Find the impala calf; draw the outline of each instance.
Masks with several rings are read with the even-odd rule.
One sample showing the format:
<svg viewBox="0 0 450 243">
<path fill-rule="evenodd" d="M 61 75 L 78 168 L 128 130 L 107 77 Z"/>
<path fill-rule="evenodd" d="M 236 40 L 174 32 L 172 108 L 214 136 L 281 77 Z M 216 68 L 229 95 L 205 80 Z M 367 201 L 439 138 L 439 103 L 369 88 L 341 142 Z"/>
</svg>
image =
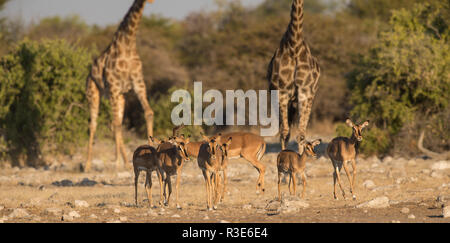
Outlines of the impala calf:
<svg viewBox="0 0 450 243">
<path fill-rule="evenodd" d="M 332 140 L 328 146 L 327 153 L 332 162 L 334 169 L 333 175 L 334 187 L 334 199 L 338 199 L 336 195 L 336 181 L 338 182 L 342 192 L 343 197 L 345 200 L 345 193 L 343 188 L 341 184 L 340 175 L 340 171 L 343 166 L 347 175 L 350 185 L 350 190 L 352 194 L 353 199 L 356 200 L 356 196 L 354 193 L 354 189 L 356 170 L 356 161 L 357 149 L 359 145 L 363 138 L 362 135 L 362 129 L 369 125 L 369 121 L 365 121 L 365 122 L 359 125 L 354 123 L 349 119 L 347 119 L 346 122 L 348 126 L 352 127 L 353 130 L 350 138 L 346 137 L 337 137 Z M 353 169 L 352 174 L 352 179 L 350 179 L 350 175 L 347 164 L 350 161 Z"/>
<path fill-rule="evenodd" d="M 189 141 L 180 143 L 175 141 L 172 137 L 169 142 L 163 143 L 157 148 L 158 156 L 158 168 L 160 172 L 164 179 L 164 186 L 163 186 L 165 202 L 164 203 L 167 207 L 169 204 L 170 196 L 172 191 L 171 176 L 176 175 L 176 205 L 178 209 L 182 209 L 178 202 L 179 188 L 180 181 L 181 177 L 181 170 L 184 164 L 185 160 L 189 161 L 185 146 Z"/>
<path fill-rule="evenodd" d="M 197 161 L 199 167 L 202 171 L 205 181 L 207 197 L 207 206 L 208 210 L 217 209 L 217 204 L 221 197 L 224 193 L 224 190 L 220 191 L 220 184 L 221 178 L 219 174 L 221 170 L 224 174 L 224 178 L 226 177 L 225 170 L 226 170 L 227 162 L 228 149 L 232 141 L 232 137 L 228 138 L 227 142 L 223 144 L 220 143 L 221 139 L 221 135 L 211 138 L 204 136 L 205 142 L 201 146 L 198 154 Z"/>
<path fill-rule="evenodd" d="M 282 175 L 288 173 L 290 177 L 288 187 L 291 195 L 296 195 L 296 174 L 301 173 L 303 184 L 302 199 L 304 196 L 306 185 L 306 179 L 305 172 L 306 162 L 307 156 L 315 157 L 317 156 L 314 151 L 314 147 L 321 143 L 321 139 L 317 139 L 312 142 L 308 142 L 304 140 L 298 144 L 303 147 L 303 152 L 301 155 L 294 151 L 288 150 L 284 150 L 280 152 L 277 158 L 278 178 L 278 197 L 281 201 L 281 193 L 280 186 Z M 291 182 L 293 186 L 291 190 Z"/>
</svg>

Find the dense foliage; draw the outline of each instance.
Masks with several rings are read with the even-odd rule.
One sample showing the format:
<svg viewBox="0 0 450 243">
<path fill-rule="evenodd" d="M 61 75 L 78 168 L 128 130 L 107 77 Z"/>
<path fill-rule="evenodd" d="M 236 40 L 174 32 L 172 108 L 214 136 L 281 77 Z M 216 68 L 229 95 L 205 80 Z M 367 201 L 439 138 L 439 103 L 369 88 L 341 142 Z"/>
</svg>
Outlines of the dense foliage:
<svg viewBox="0 0 450 243">
<path fill-rule="evenodd" d="M 310 122 L 311 128 L 322 121 L 341 122 L 350 117 L 360 121 L 370 119 L 372 124 L 367 128 L 361 150 L 365 154 L 386 153 L 396 150 L 414 151 L 419 130 L 426 129 L 425 145 L 434 150 L 450 150 L 449 99 L 449 1 L 431 0 L 426 4 L 414 5 L 421 0 L 370 0 L 328 1 L 305 0 L 304 32 L 313 55 L 318 58 L 322 72 Z M 62 151 L 70 153 L 74 143 L 85 144 L 88 130 L 88 108 L 84 93 L 86 76 L 92 59 L 109 44 L 118 25 L 102 27 L 88 25 L 77 16 L 46 18 L 27 27 L 20 21 L 0 17 L 0 157 L 10 155 L 16 163 L 21 160 L 31 163 L 29 158 L 38 158 L 47 151 Z M 155 112 L 155 135 L 159 136 L 171 134 L 170 111 L 174 105 L 169 102 L 171 92 L 177 88 L 192 89 L 192 81 L 203 81 L 204 89 L 267 89 L 266 73 L 269 61 L 278 45 L 289 21 L 291 0 L 265 0 L 258 6 L 251 8 L 244 7 L 239 1 L 216 0 L 219 9 L 208 12 L 193 12 L 181 21 L 153 15 L 143 17 L 138 36 L 138 50 L 143 63 L 150 103 Z M 142 107 L 133 93 L 128 93 L 123 126 L 144 139 L 146 133 Z M 109 122 L 107 109 L 108 103 L 103 99 L 98 135 L 106 134 Z M 337 135 L 347 135 L 351 131 L 343 124 L 338 124 Z M 190 128 L 182 131 L 194 135 L 203 128 Z M 7 1 L 0 0 L 0 12 Z"/>
</svg>

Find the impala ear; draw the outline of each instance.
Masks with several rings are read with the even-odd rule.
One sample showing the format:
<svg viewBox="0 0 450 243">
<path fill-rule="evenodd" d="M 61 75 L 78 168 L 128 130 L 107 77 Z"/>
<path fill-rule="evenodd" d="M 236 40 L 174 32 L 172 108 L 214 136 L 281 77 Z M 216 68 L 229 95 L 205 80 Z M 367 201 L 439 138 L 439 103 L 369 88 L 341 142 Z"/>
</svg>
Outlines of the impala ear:
<svg viewBox="0 0 450 243">
<path fill-rule="evenodd" d="M 228 146 L 230 145 L 232 141 L 232 137 L 229 137 L 227 142 L 226 143 L 227 147 Z"/>
<path fill-rule="evenodd" d="M 353 127 L 354 125 L 354 123 L 349 119 L 347 119 L 346 122 L 348 126 Z"/>
<path fill-rule="evenodd" d="M 320 144 L 322 141 L 321 139 L 317 139 L 312 142 L 313 147 L 314 147 Z"/>
<path fill-rule="evenodd" d="M 361 126 L 361 129 L 369 125 L 369 120 L 365 121 Z"/>
<path fill-rule="evenodd" d="M 205 142 L 209 142 L 210 139 L 202 133 L 200 133 L 202 137 Z"/>
</svg>

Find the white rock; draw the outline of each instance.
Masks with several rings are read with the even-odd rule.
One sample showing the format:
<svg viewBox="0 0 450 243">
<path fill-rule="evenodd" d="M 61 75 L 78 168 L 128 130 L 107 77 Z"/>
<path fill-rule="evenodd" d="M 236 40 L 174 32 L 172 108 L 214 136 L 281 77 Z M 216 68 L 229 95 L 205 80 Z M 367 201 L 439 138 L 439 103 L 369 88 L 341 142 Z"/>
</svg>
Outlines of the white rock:
<svg viewBox="0 0 450 243">
<path fill-rule="evenodd" d="M 2 205 L 0 205 L 0 210 L 1 212 L 4 208 L 4 206 Z"/>
<path fill-rule="evenodd" d="M 63 221 L 73 221 L 74 217 L 72 216 L 71 216 L 64 214 L 61 219 Z"/>
<path fill-rule="evenodd" d="M 410 211 L 410 209 L 405 207 L 401 209 L 401 212 L 405 214 L 408 214 Z"/>
<path fill-rule="evenodd" d="M 415 215 L 411 214 L 407 216 L 409 217 L 407 218 L 411 219 L 415 219 L 416 218 Z"/>
<path fill-rule="evenodd" d="M 82 200 L 75 200 L 74 205 L 75 203 L 75 207 L 89 207 L 89 205 L 86 201 Z"/>
<path fill-rule="evenodd" d="M 443 217 L 445 218 L 449 218 L 450 216 L 450 206 L 445 206 L 443 209 Z"/>
<path fill-rule="evenodd" d="M 245 210 L 249 210 L 253 207 L 252 206 L 251 204 L 246 204 L 245 206 L 244 204 L 242 208 Z"/>
<path fill-rule="evenodd" d="M 371 180 L 367 180 L 363 182 L 363 186 L 368 189 L 373 189 L 375 187 L 375 183 Z"/>
<path fill-rule="evenodd" d="M 123 216 L 118 219 L 122 222 L 126 222 L 128 220 L 127 217 Z"/>
<path fill-rule="evenodd" d="M 44 214 L 49 215 L 60 216 L 62 212 L 62 209 L 58 208 L 48 208 L 44 210 Z"/>
<path fill-rule="evenodd" d="M 93 219 L 98 219 L 98 216 L 94 215 L 96 214 L 91 214 L 89 217 Z"/>
<path fill-rule="evenodd" d="M 440 179 L 444 178 L 443 177 L 443 176 L 440 172 L 436 171 L 433 171 L 430 176 L 433 178 Z"/>
<path fill-rule="evenodd" d="M 79 213 L 76 211 L 72 211 L 70 212 L 69 212 L 68 216 L 71 217 L 76 218 L 80 218 L 81 217 Z"/>
<path fill-rule="evenodd" d="M 12 213 L 9 216 L 9 218 L 22 218 L 29 217 L 29 214 L 25 209 L 17 208 L 15 209 L 14 209 Z"/>
<path fill-rule="evenodd" d="M 117 173 L 117 177 L 120 179 L 126 179 L 131 178 L 131 173 L 127 171 L 123 171 L 125 172 L 121 172 Z"/>
<path fill-rule="evenodd" d="M 219 223 L 231 223 L 228 221 L 224 220 L 220 220 Z"/>
<path fill-rule="evenodd" d="M 382 197 L 378 197 L 370 201 L 360 204 L 355 207 L 359 208 L 385 208 L 390 206 L 389 202 L 389 198 L 388 198 L 385 196 L 380 196 Z"/>
<path fill-rule="evenodd" d="M 441 161 L 434 163 L 431 167 L 432 170 L 441 170 L 450 169 L 450 162 L 448 161 Z"/>
<path fill-rule="evenodd" d="M 118 208 L 114 208 L 114 213 L 119 213 L 122 211 Z"/>
<path fill-rule="evenodd" d="M 182 217 L 178 214 L 175 214 L 170 217 L 174 218 L 180 218 Z"/>
</svg>

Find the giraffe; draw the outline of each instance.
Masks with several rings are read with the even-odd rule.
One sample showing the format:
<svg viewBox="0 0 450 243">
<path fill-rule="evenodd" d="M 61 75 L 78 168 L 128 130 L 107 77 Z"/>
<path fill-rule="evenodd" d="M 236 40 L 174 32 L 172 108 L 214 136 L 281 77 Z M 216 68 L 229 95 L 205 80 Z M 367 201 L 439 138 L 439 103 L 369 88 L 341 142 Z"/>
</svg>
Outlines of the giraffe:
<svg viewBox="0 0 450 243">
<path fill-rule="evenodd" d="M 135 0 L 119 26 L 110 44 L 93 62 L 91 70 L 86 82 L 86 95 L 88 100 L 90 113 L 90 122 L 89 126 L 90 134 L 88 149 L 87 161 L 85 167 L 85 172 L 90 171 L 92 158 L 92 149 L 97 123 L 101 94 L 110 100 L 113 119 L 112 124 L 112 129 L 115 135 L 116 153 L 116 169 L 119 169 L 121 154 L 126 167 L 131 167 L 126 155 L 126 151 L 123 143 L 122 130 L 122 126 L 125 104 L 124 94 L 132 89 L 136 94 L 144 110 L 145 117 L 148 136 L 153 136 L 153 117 L 154 113 L 147 100 L 146 87 L 143 76 L 142 67 L 142 63 L 137 52 L 136 43 L 136 35 L 146 2 L 152 3 L 155 0 Z"/>
<path fill-rule="evenodd" d="M 307 127 L 315 94 L 318 88 L 318 82 L 320 75 L 320 68 L 316 58 L 312 56 L 309 47 L 305 41 L 303 31 L 303 10 L 304 0 L 293 0 L 291 15 L 291 19 L 286 32 L 282 38 L 279 48 L 275 51 L 268 68 L 267 78 L 269 82 L 269 90 L 279 90 L 280 130 L 280 140 L 283 151 L 285 149 L 290 137 L 290 126 L 295 126 L 298 130 L 297 140 L 299 153 L 303 153 L 303 146 L 300 146 L 305 139 Z"/>
</svg>

